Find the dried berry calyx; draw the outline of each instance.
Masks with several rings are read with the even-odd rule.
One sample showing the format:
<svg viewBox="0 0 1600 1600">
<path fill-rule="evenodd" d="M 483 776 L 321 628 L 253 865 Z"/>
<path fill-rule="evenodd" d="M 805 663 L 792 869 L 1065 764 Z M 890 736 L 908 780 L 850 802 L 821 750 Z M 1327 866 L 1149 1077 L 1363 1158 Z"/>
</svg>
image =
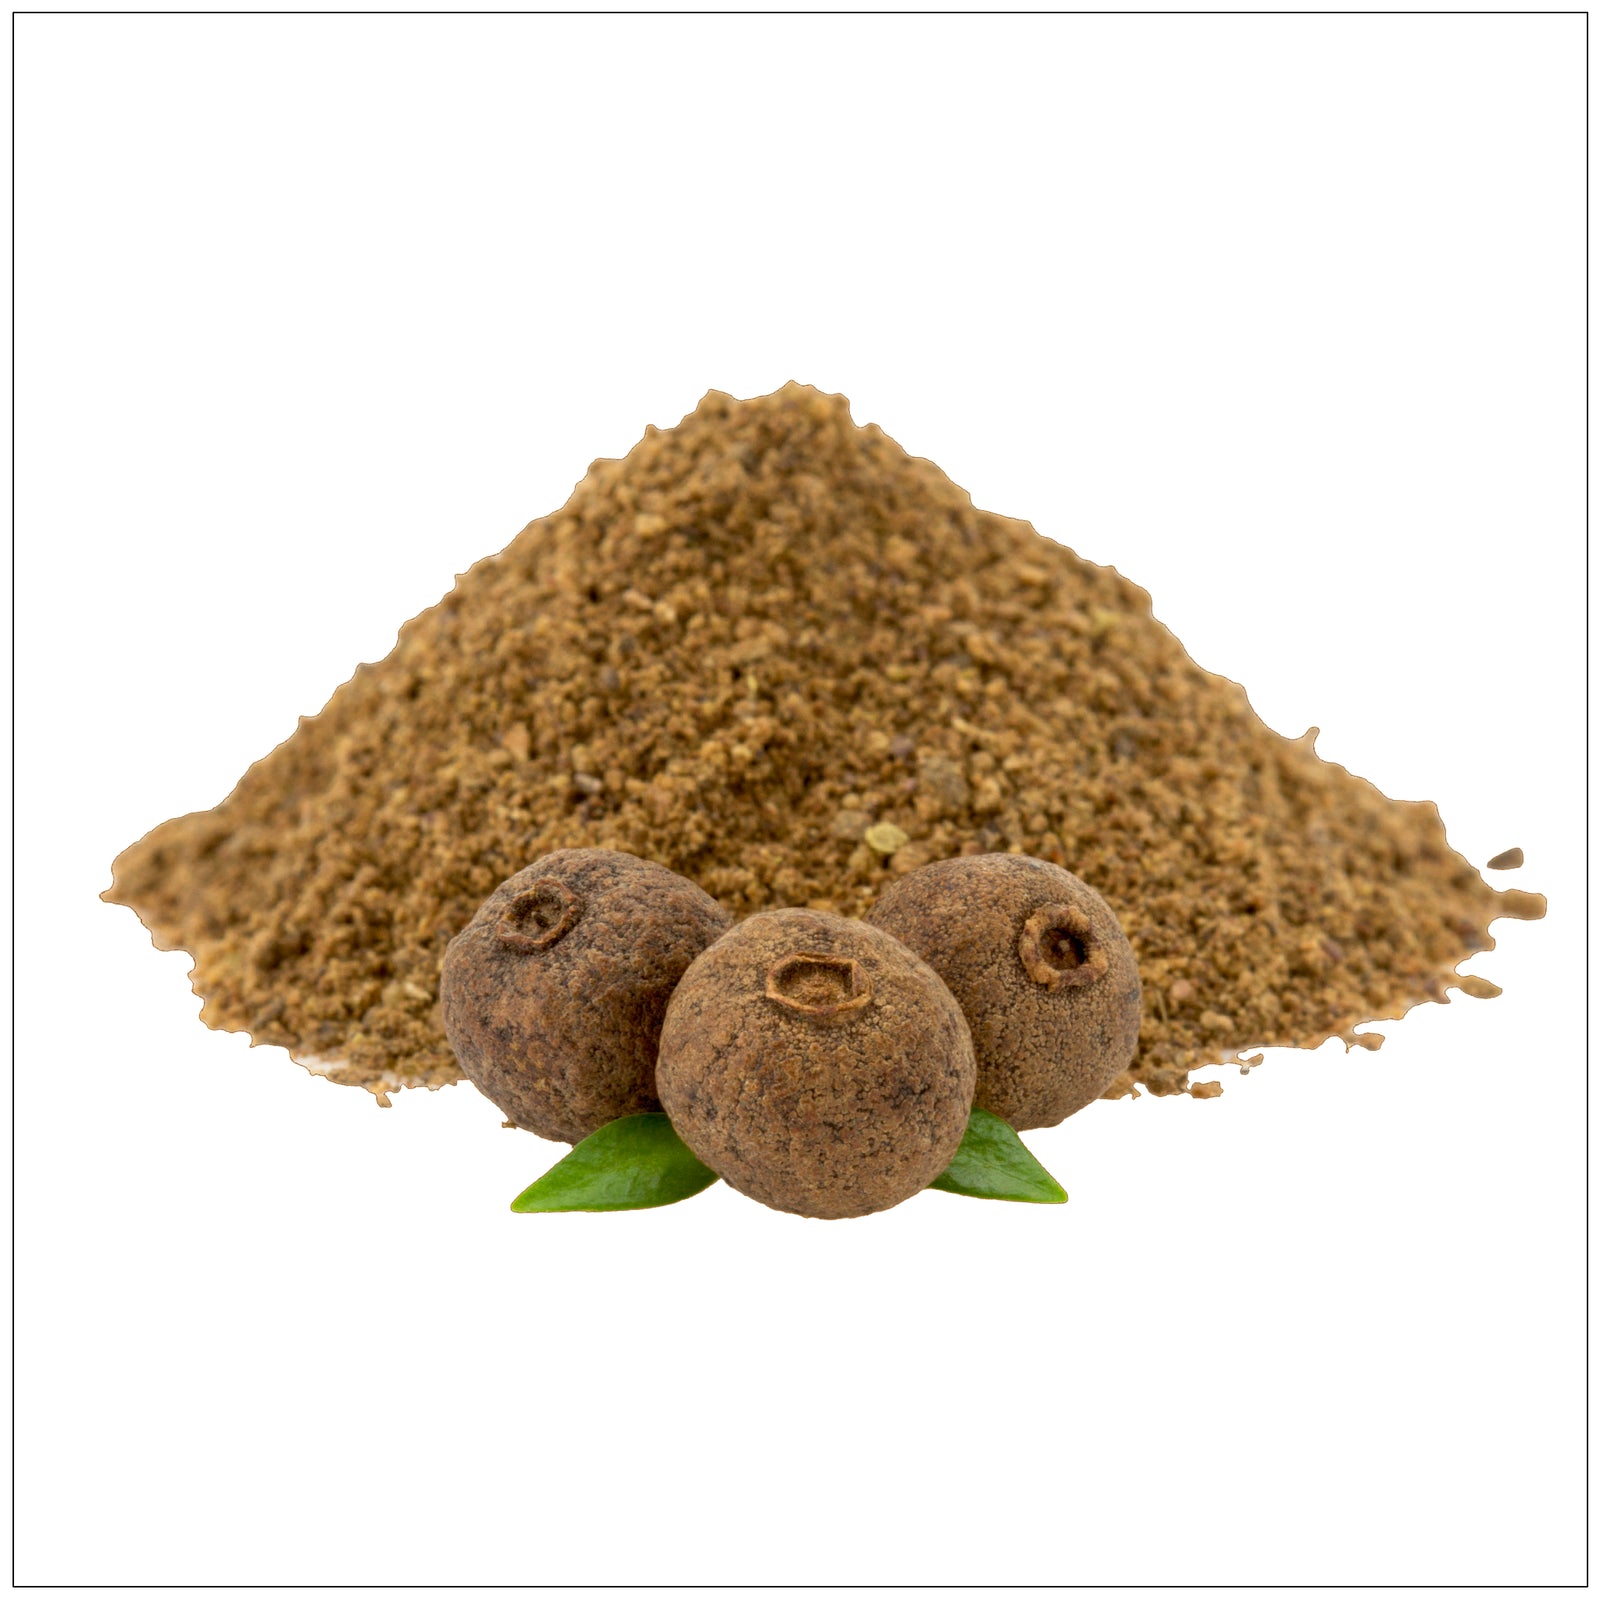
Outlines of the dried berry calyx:
<svg viewBox="0 0 1600 1600">
<path fill-rule="evenodd" d="M 1029 978 L 1042 987 L 1052 989 L 1068 986 L 1084 987 L 1103 978 L 1109 970 L 1109 958 L 1105 947 L 1097 937 L 1091 919 L 1075 906 L 1052 902 L 1033 913 L 1026 921 L 1018 944 L 1018 955 Z"/>
<path fill-rule="evenodd" d="M 819 1018 L 832 1017 L 859 1010 L 872 1003 L 872 982 L 866 970 L 857 960 L 812 953 L 796 953 L 782 959 L 771 968 L 767 976 L 766 993 L 768 998 L 796 1012 Z"/>
<path fill-rule="evenodd" d="M 512 898 L 502 915 L 496 930 L 498 941 L 513 948 L 528 951 L 548 948 L 559 940 L 576 924 L 583 912 L 582 902 L 569 886 L 552 876 L 539 879 Z"/>
</svg>

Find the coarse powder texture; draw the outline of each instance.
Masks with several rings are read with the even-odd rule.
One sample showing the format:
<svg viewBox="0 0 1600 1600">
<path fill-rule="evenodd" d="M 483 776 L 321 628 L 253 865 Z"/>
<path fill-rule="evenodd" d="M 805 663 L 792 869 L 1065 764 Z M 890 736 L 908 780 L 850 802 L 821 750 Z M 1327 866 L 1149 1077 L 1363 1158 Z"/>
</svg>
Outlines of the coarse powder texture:
<svg viewBox="0 0 1600 1600">
<path fill-rule="evenodd" d="M 108 898 L 135 908 L 160 947 L 191 951 L 204 1021 L 286 1048 L 336 1081 L 383 1091 L 456 1079 L 437 1004 L 441 956 L 493 888 L 546 851 L 583 845 L 630 851 L 691 877 L 736 915 L 794 905 L 860 915 L 885 883 L 920 864 L 964 852 L 1019 851 L 1070 867 L 1112 904 L 1137 952 L 1145 993 L 1139 1056 L 1107 1094 L 1182 1092 L 1191 1070 L 1257 1045 L 1308 1045 L 1441 997 L 1460 959 L 1490 945 L 1490 918 L 1541 913 L 1539 897 L 1492 890 L 1448 844 L 1434 805 L 1398 802 L 1260 722 L 1237 684 L 1197 668 L 1133 584 L 1010 519 L 981 511 L 930 462 L 910 457 L 877 427 L 856 427 L 843 398 L 792 385 L 750 402 L 713 392 L 674 430 L 651 429 L 625 459 L 597 461 L 565 506 L 471 569 L 439 604 L 408 622 L 385 660 L 360 667 L 320 713 L 249 770 L 219 807 L 166 822 L 118 857 Z"/>
</svg>

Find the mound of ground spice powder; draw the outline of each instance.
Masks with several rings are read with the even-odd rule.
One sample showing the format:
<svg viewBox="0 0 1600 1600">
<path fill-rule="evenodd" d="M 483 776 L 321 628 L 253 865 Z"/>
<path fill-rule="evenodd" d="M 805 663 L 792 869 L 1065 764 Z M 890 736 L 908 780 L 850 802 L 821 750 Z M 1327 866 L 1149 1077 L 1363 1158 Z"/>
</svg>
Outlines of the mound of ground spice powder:
<svg viewBox="0 0 1600 1600">
<path fill-rule="evenodd" d="M 1183 1091 L 1192 1069 L 1258 1045 L 1311 1045 L 1442 995 L 1458 961 L 1487 946 L 1490 918 L 1541 914 L 1539 897 L 1492 890 L 1448 844 L 1434 805 L 1397 802 L 1258 720 L 1239 685 L 1201 670 L 1152 614 L 1147 593 L 1014 520 L 981 511 L 933 465 L 851 419 L 845 399 L 792 385 L 751 402 L 712 392 L 676 429 L 650 430 L 625 459 L 597 461 L 565 506 L 471 569 L 439 604 L 408 622 L 385 660 L 360 667 L 319 714 L 253 767 L 217 808 L 168 821 L 119 856 L 107 898 L 134 908 L 160 947 L 190 950 L 204 1021 L 287 1049 L 333 1079 L 378 1091 L 456 1079 L 437 1004 L 442 953 L 494 886 L 548 850 L 581 845 L 633 852 L 693 878 L 736 915 L 795 905 L 859 915 L 897 874 L 958 852 L 1019 851 L 1070 867 L 1114 906 L 1137 952 L 1146 996 L 1138 1059 L 1107 1093 Z"/>
</svg>

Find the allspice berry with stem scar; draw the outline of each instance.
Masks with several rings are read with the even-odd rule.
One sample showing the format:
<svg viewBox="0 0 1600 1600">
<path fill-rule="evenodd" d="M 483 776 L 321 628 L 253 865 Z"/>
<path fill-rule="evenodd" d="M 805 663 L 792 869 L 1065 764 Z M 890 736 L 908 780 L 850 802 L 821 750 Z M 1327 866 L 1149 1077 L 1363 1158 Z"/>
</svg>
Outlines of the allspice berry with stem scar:
<svg viewBox="0 0 1600 1600">
<path fill-rule="evenodd" d="M 910 946 L 938 973 L 959 1003 L 971 1028 L 978 1069 L 975 1103 L 1021 1129 L 1054 1126 L 1098 1097 L 1134 1057 L 1141 1025 L 1141 991 L 1136 959 L 1116 916 L 1099 894 L 1070 872 L 1040 859 L 1008 854 L 983 854 L 940 861 L 918 869 L 886 889 L 865 919 Z"/>
<path fill-rule="evenodd" d="M 923 1189 L 946 1169 L 960 1144 L 971 1106 L 976 1072 L 970 1034 L 954 998 L 930 968 L 896 940 L 865 923 L 818 911 L 789 909 L 751 915 L 695 960 L 672 998 L 663 1028 L 657 1078 L 662 1104 L 688 1148 L 732 1187 L 775 1209 L 821 1218 L 857 1217 L 892 1207 Z"/>
<path fill-rule="evenodd" d="M 501 884 L 446 950 L 440 980 L 445 1032 L 464 1074 L 518 1126 L 547 1138 L 575 1143 L 617 1117 L 660 1109 L 655 1087 L 656 1055 L 662 1022 L 672 991 L 694 958 L 730 926 L 730 915 L 696 884 L 654 863 L 608 849 L 566 849 L 546 855 Z"/>
</svg>

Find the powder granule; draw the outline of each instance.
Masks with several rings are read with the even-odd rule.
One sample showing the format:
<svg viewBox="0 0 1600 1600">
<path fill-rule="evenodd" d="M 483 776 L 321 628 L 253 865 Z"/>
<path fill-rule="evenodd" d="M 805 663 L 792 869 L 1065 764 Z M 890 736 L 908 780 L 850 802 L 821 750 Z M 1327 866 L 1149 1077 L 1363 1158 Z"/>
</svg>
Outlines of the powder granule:
<svg viewBox="0 0 1600 1600">
<path fill-rule="evenodd" d="M 1499 895 L 1451 848 L 1433 805 L 1397 802 L 1258 720 L 1239 685 L 1197 668 L 1133 584 L 1010 519 L 982 512 L 930 462 L 910 457 L 876 427 L 856 427 L 844 399 L 796 385 L 746 403 L 714 391 L 674 430 L 651 429 L 625 459 L 597 461 L 564 507 L 464 574 L 442 602 L 408 622 L 385 660 L 360 667 L 323 710 L 249 770 L 221 806 L 167 822 L 118 857 L 108 898 L 135 908 L 160 947 L 189 949 L 207 1024 L 250 1033 L 373 1092 L 455 1079 L 436 1004 L 442 951 L 496 884 L 546 851 L 581 845 L 631 851 L 693 878 L 736 914 L 795 905 L 860 914 L 886 882 L 919 864 L 962 852 L 1016 850 L 1070 867 L 1113 904 L 1138 954 L 1146 996 L 1138 1059 L 1107 1093 L 1184 1091 L 1190 1070 L 1253 1045 L 1310 1045 L 1443 994 L 1459 960 L 1488 946 L 1491 917 L 1540 913 L 1537 897 Z"/>
</svg>

